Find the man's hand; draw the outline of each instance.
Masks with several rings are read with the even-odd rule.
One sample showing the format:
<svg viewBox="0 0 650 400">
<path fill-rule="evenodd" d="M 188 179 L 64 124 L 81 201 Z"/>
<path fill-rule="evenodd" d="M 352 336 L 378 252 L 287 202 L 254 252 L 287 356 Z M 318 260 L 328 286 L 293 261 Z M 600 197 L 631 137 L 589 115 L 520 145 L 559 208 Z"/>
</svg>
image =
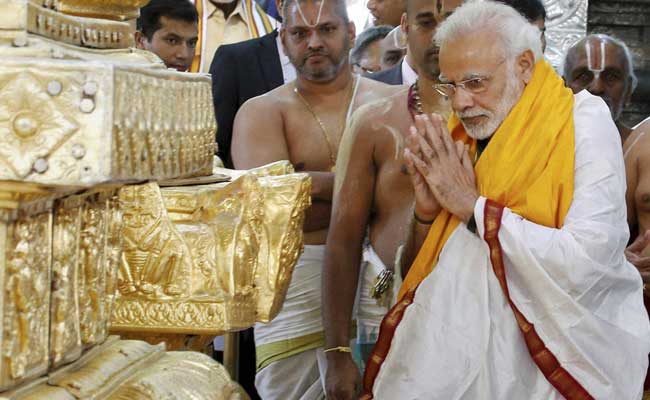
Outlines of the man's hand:
<svg viewBox="0 0 650 400">
<path fill-rule="evenodd" d="M 326 398 L 329 400 L 352 400 L 358 398 L 361 388 L 361 377 L 355 363 L 349 353 L 336 353 L 332 354 L 328 354 L 327 361 L 327 369 L 325 382 L 326 390 Z"/>
<path fill-rule="evenodd" d="M 441 208 L 438 202 L 429 187 L 425 179 L 416 168 L 412 156 L 414 154 L 420 154 L 421 151 L 417 131 L 412 127 L 413 132 L 407 137 L 404 155 L 407 169 L 413 186 L 415 199 L 415 214 L 419 217 L 425 220 L 433 220 L 437 215 Z"/>
<path fill-rule="evenodd" d="M 645 280 L 650 276 L 650 257 L 647 253 L 650 243 L 650 229 L 643 234 L 638 236 L 632 244 L 625 249 L 625 255 L 628 261 L 634 265 L 639 271 L 644 278 L 644 283 L 650 283 L 650 281 Z"/>
<path fill-rule="evenodd" d="M 431 119 L 427 116 L 416 116 L 415 127 L 412 127 L 409 142 L 417 140 L 420 152 L 416 153 L 407 148 L 404 154 L 408 164 L 412 164 L 427 184 L 432 194 L 440 205 L 466 223 L 473 215 L 475 203 L 479 196 L 476 186 L 476 180 L 472 164 L 467 151 L 463 145 L 461 153 L 461 144 L 454 144 L 442 118 L 436 114 L 432 114 Z"/>
</svg>

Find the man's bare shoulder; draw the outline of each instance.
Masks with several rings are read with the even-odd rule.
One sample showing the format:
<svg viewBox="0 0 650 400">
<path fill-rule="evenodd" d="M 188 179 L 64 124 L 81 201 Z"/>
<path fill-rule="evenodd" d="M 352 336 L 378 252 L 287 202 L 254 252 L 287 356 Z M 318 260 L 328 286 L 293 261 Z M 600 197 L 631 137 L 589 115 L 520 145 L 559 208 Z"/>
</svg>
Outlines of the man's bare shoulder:
<svg viewBox="0 0 650 400">
<path fill-rule="evenodd" d="M 408 94 L 408 90 L 401 90 L 399 91 L 392 91 L 391 95 L 377 98 L 360 106 L 352 115 L 349 129 L 355 137 L 355 141 L 363 140 L 361 141 L 377 144 L 387 139 L 392 139 L 395 132 L 403 129 L 410 124 L 410 115 L 406 106 Z"/>
<path fill-rule="evenodd" d="M 630 135 L 624 144 L 624 154 L 628 157 L 640 158 L 638 157 L 650 158 L 650 118 L 639 125 Z"/>
<path fill-rule="evenodd" d="M 385 83 L 377 81 L 363 77 L 360 77 L 360 87 L 364 92 L 369 94 L 373 97 L 379 99 L 387 96 L 391 96 L 400 93 L 404 91 L 408 91 L 408 86 L 404 85 L 389 85 Z"/>
<path fill-rule="evenodd" d="M 286 100 L 290 98 L 289 94 L 293 91 L 293 83 L 290 83 L 280 86 L 264 94 L 252 98 L 248 100 L 242 105 L 241 109 L 249 112 L 253 112 L 279 110 L 286 106 L 287 101 Z"/>
<path fill-rule="evenodd" d="M 407 103 L 408 101 L 408 87 L 384 85 L 392 89 L 381 95 L 377 95 L 376 98 L 371 99 L 363 104 L 354 112 L 353 116 L 360 121 L 367 123 L 377 122 L 395 124 L 401 118 L 409 118 Z"/>
</svg>

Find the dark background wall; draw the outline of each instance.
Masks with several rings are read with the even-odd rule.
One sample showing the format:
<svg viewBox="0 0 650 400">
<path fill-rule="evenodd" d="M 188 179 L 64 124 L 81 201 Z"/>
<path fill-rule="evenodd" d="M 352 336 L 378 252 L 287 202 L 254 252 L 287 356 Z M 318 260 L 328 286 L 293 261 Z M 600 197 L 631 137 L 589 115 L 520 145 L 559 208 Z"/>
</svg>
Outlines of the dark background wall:
<svg viewBox="0 0 650 400">
<path fill-rule="evenodd" d="M 632 53 L 636 75 L 639 79 L 639 84 L 630 104 L 623 113 L 623 122 L 630 127 L 650 116 L 650 0 L 589 0 L 588 11 L 588 33 L 603 33 L 614 36 L 624 41 L 629 47 Z"/>
</svg>

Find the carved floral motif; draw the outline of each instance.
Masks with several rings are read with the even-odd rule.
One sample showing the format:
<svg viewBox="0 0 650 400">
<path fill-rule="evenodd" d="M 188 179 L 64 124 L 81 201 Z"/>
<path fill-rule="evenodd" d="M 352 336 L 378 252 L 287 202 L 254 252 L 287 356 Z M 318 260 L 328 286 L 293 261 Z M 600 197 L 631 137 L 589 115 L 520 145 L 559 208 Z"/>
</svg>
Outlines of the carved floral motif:
<svg viewBox="0 0 650 400">
<path fill-rule="evenodd" d="M 3 140 L 3 146 L 0 146 L 0 160 L 8 165 L 18 177 L 25 178 L 34 168 L 38 173 L 39 166 L 38 162 L 47 163 L 47 158 L 52 151 L 78 129 L 78 123 L 64 114 L 63 110 L 57 105 L 47 90 L 36 77 L 28 72 L 24 72 L 11 76 L 5 76 L 0 82 L 0 136 Z"/>
</svg>

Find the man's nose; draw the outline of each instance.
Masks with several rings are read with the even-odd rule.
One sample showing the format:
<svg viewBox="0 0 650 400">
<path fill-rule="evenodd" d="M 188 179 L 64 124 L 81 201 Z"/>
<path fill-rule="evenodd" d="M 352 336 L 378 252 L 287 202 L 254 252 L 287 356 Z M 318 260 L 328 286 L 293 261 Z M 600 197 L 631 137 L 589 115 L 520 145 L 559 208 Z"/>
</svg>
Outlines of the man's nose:
<svg viewBox="0 0 650 400">
<path fill-rule="evenodd" d="M 451 97 L 451 101 L 452 109 L 457 112 L 461 112 L 465 110 L 474 106 L 474 100 L 472 94 L 460 88 L 456 88 L 455 92 Z"/>
<path fill-rule="evenodd" d="M 310 34 L 308 41 L 308 48 L 311 49 L 321 49 L 323 46 L 323 42 L 321 38 L 319 32 L 315 31 Z"/>
<path fill-rule="evenodd" d="M 605 85 L 603 81 L 600 76 L 596 75 L 589 85 L 588 84 L 587 90 L 591 93 L 595 95 L 599 95 L 603 94 L 605 89 Z"/>
<path fill-rule="evenodd" d="M 182 43 L 184 44 L 179 45 L 176 53 L 176 57 L 182 60 L 184 60 L 193 59 L 193 58 L 195 54 L 195 48 L 191 46 L 186 43 Z"/>
</svg>

